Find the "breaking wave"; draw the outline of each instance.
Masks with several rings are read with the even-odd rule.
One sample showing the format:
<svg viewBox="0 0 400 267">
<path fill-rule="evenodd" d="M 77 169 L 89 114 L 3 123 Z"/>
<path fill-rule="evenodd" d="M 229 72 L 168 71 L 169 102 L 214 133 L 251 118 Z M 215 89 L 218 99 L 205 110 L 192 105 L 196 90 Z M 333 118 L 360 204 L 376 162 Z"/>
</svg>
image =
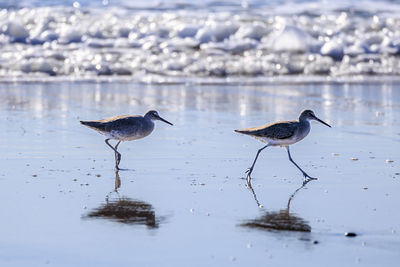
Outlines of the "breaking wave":
<svg viewBox="0 0 400 267">
<path fill-rule="evenodd" d="M 98 77 L 140 77 L 151 82 L 153 76 L 170 81 L 204 80 L 218 78 L 256 80 L 261 78 L 282 77 L 352 78 L 358 76 L 385 75 L 394 77 L 400 74 L 400 4 L 389 2 L 362 1 L 355 4 L 348 2 L 298 2 L 287 4 L 279 2 L 267 5 L 243 1 L 239 4 L 213 3 L 206 5 L 177 5 L 141 7 L 137 8 L 125 5 L 109 6 L 82 6 L 77 2 L 69 6 L 4 7 L 0 12 L 0 79 L 21 79 L 55 77 L 83 78 Z"/>
</svg>

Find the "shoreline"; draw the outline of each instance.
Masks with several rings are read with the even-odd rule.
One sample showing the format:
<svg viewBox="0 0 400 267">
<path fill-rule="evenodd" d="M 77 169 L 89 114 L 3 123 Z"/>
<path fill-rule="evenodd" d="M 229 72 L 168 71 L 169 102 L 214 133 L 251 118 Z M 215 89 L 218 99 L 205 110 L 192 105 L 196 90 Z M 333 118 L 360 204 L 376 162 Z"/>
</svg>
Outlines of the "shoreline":
<svg viewBox="0 0 400 267">
<path fill-rule="evenodd" d="M 61 82 L 82 83 L 112 83 L 116 82 L 121 83 L 144 84 L 153 85 L 211 85 L 228 85 L 249 86 L 272 85 L 301 85 L 310 84 L 314 85 L 323 84 L 373 84 L 400 83 L 400 76 L 396 75 L 372 75 L 335 77 L 331 76 L 318 76 L 296 75 L 267 76 L 253 77 L 242 76 L 236 77 L 176 77 L 157 75 L 123 76 L 113 75 L 115 76 L 97 76 L 92 76 L 79 77 L 65 76 L 54 76 L 8 77 L 0 77 L 0 83 L 6 84 L 15 83 L 57 83 Z"/>
</svg>

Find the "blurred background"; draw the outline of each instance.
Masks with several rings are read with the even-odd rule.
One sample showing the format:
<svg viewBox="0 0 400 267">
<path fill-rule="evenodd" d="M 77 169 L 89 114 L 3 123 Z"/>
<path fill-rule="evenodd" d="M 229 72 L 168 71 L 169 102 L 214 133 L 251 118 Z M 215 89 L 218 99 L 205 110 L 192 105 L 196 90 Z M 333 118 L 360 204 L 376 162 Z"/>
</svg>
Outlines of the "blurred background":
<svg viewBox="0 0 400 267">
<path fill-rule="evenodd" d="M 170 83 L 214 83 L 218 81 L 240 83 L 253 83 L 272 78 L 288 80 L 299 79 L 305 81 L 380 79 L 375 77 L 382 76 L 390 80 L 397 79 L 400 71 L 400 1 L 270 1 L 180 1 L 43 1 L 0 1 L 0 79 L 6 80 L 18 78 L 26 80 L 37 79 L 51 79 L 56 76 L 78 79 L 113 77 L 145 82 Z"/>
</svg>

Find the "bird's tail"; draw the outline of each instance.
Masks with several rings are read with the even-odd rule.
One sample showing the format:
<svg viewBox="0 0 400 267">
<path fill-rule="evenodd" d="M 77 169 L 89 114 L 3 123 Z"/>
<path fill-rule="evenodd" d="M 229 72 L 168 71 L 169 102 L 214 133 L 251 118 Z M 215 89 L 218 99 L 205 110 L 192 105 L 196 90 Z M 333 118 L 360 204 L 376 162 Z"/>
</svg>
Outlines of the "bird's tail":
<svg viewBox="0 0 400 267">
<path fill-rule="evenodd" d="M 98 123 L 97 122 L 89 121 L 80 121 L 81 124 L 86 126 L 93 127 L 97 125 Z"/>
<path fill-rule="evenodd" d="M 104 123 L 96 121 L 80 121 L 81 124 L 87 126 L 96 130 L 104 131 Z"/>
<path fill-rule="evenodd" d="M 249 134 L 249 131 L 247 130 L 234 130 L 235 132 L 243 134 Z"/>
</svg>

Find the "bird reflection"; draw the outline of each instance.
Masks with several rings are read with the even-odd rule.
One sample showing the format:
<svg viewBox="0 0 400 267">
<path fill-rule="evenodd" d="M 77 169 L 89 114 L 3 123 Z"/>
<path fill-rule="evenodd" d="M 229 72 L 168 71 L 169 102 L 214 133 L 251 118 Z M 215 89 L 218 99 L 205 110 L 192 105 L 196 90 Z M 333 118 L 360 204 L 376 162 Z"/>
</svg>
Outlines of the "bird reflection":
<svg viewBox="0 0 400 267">
<path fill-rule="evenodd" d="M 101 206 L 95 209 L 85 216 L 87 218 L 97 218 L 108 219 L 117 222 L 125 224 L 136 225 L 144 225 L 151 229 L 158 228 L 162 218 L 156 216 L 152 205 L 148 203 L 138 200 L 134 200 L 130 198 L 126 197 L 120 197 L 118 190 L 121 185 L 121 181 L 118 170 L 115 173 L 115 187 L 112 193 L 116 192 L 117 198 L 111 198 L 109 193 L 106 197 L 105 202 Z"/>
<path fill-rule="evenodd" d="M 246 227 L 267 230 L 290 231 L 311 232 L 311 228 L 305 220 L 290 212 L 290 206 L 292 201 L 298 192 L 306 186 L 312 179 L 304 180 L 303 184 L 293 192 L 289 198 L 286 208 L 279 211 L 273 212 L 265 212 L 259 218 L 248 220 L 241 224 L 241 226 Z M 253 195 L 258 207 L 262 207 L 259 202 L 255 191 L 252 185 L 250 180 L 247 184 Z"/>
</svg>

